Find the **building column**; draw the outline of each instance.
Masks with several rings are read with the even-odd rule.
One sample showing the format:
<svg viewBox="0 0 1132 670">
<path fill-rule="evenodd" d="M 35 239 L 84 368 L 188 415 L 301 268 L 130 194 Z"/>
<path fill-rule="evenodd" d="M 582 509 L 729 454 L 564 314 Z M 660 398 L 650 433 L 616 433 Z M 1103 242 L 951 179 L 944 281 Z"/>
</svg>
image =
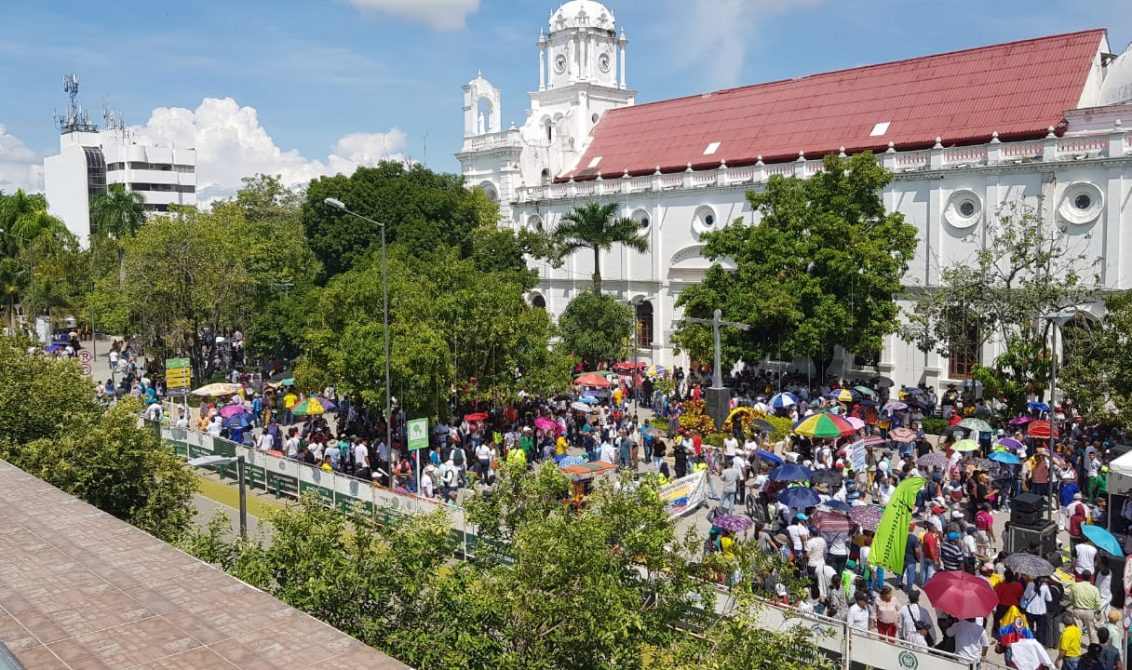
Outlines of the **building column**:
<svg viewBox="0 0 1132 670">
<path fill-rule="evenodd" d="M 545 41 L 540 39 L 539 46 L 539 91 L 546 91 L 546 64 L 545 60 L 546 54 L 546 46 Z"/>
<path fill-rule="evenodd" d="M 627 89 L 626 68 L 626 57 L 628 41 L 623 30 L 618 41 L 619 55 L 619 80 L 618 84 L 620 89 Z"/>
</svg>

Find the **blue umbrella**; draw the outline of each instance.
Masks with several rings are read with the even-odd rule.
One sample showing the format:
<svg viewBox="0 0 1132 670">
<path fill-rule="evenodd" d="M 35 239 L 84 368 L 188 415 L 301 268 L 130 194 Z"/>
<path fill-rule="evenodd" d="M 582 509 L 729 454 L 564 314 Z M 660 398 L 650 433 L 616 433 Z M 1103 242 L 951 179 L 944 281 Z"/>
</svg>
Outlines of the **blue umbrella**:
<svg viewBox="0 0 1132 670">
<path fill-rule="evenodd" d="M 251 425 L 246 414 L 237 414 L 225 420 L 223 426 L 230 429 L 235 428 L 246 428 Z"/>
<path fill-rule="evenodd" d="M 796 486 L 785 489 L 778 494 L 778 502 L 783 505 L 792 509 L 803 509 L 815 506 L 821 502 L 818 494 L 808 487 L 800 486 Z"/>
<path fill-rule="evenodd" d="M 48 346 L 44 348 L 44 351 L 48 353 L 53 353 L 62 349 L 63 347 L 54 344 Z"/>
<path fill-rule="evenodd" d="M 584 395 L 580 397 L 580 402 L 587 404 L 597 404 L 601 401 L 595 396 L 591 395 Z"/>
<path fill-rule="evenodd" d="M 1021 465 L 1021 459 L 1015 454 L 1005 451 L 993 451 L 988 457 L 990 460 L 1009 465 Z"/>
<path fill-rule="evenodd" d="M 768 451 L 761 449 L 755 451 L 755 456 L 769 463 L 779 466 L 784 462 L 782 458 Z"/>
<path fill-rule="evenodd" d="M 1123 557 L 1123 552 L 1119 541 L 1110 532 L 1099 526 L 1086 524 L 1081 526 L 1081 531 L 1084 536 L 1098 548 L 1116 557 Z"/>
<path fill-rule="evenodd" d="M 794 481 L 801 482 L 810 480 L 812 476 L 812 472 L 807 468 L 795 463 L 786 463 L 772 470 L 770 476 L 770 480 L 775 481 Z"/>
<path fill-rule="evenodd" d="M 849 512 L 851 508 L 849 504 L 838 500 L 829 500 L 821 504 L 821 505 L 831 509 L 845 512 Z"/>
<path fill-rule="evenodd" d="M 1050 410 L 1049 405 L 1043 402 L 1028 402 L 1026 407 L 1032 410 L 1036 410 L 1042 412 L 1049 412 Z"/>
<path fill-rule="evenodd" d="M 783 392 L 777 394 L 772 397 L 769 403 L 770 406 L 775 409 L 784 409 L 799 403 L 798 399 L 793 393 L 787 392 Z"/>
</svg>

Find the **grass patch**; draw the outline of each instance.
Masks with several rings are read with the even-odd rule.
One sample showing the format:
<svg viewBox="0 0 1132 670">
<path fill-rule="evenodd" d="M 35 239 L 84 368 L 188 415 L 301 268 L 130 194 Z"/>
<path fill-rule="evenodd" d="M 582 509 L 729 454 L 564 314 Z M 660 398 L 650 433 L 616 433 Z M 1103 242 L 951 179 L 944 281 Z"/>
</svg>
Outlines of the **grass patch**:
<svg viewBox="0 0 1132 670">
<path fill-rule="evenodd" d="M 214 501 L 237 510 L 239 509 L 239 492 L 235 485 L 232 485 L 197 476 L 198 491 L 201 495 Z M 271 513 L 284 507 L 283 503 L 278 503 L 266 501 L 249 491 L 247 498 L 247 510 L 249 515 L 261 519 L 266 519 Z"/>
</svg>

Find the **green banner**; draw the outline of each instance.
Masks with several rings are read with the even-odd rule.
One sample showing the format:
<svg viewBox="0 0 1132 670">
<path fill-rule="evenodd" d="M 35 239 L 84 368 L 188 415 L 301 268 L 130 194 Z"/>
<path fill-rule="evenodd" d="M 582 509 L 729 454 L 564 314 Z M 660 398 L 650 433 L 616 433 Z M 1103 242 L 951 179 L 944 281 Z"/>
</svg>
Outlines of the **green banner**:
<svg viewBox="0 0 1132 670">
<path fill-rule="evenodd" d="M 414 451 L 424 449 L 428 447 L 428 420 L 425 418 L 411 420 L 407 422 L 407 446 L 409 451 Z"/>
<path fill-rule="evenodd" d="M 172 358 L 170 359 L 166 359 L 165 364 L 166 370 L 186 368 L 191 368 L 190 358 Z"/>
<path fill-rule="evenodd" d="M 903 572 L 908 533 L 916 498 L 925 482 L 924 478 L 910 477 L 898 485 L 889 503 L 885 508 L 873 539 L 868 561 L 897 575 Z"/>
</svg>

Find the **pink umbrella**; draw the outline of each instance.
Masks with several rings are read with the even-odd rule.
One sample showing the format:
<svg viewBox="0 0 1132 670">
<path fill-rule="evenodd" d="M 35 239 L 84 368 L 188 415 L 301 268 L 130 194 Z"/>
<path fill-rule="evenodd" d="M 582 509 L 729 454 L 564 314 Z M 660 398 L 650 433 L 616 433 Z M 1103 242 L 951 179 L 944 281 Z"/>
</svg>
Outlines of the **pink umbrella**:
<svg viewBox="0 0 1132 670">
<path fill-rule="evenodd" d="M 864 428 L 866 424 L 862 419 L 855 417 L 849 416 L 844 419 L 851 424 L 855 430 L 859 430 Z"/>
<path fill-rule="evenodd" d="M 224 418 L 230 418 L 237 415 L 246 413 L 247 411 L 242 405 L 234 404 L 230 404 L 222 407 L 219 411 L 220 415 Z"/>
<path fill-rule="evenodd" d="M 908 428 L 900 427 L 890 431 L 889 435 L 892 440 L 899 442 L 913 442 L 916 438 L 916 433 Z"/>
<path fill-rule="evenodd" d="M 541 417 L 536 418 L 534 424 L 537 429 L 542 430 L 553 430 L 557 431 L 559 427 L 557 423 L 549 418 L 539 416 Z"/>
</svg>

